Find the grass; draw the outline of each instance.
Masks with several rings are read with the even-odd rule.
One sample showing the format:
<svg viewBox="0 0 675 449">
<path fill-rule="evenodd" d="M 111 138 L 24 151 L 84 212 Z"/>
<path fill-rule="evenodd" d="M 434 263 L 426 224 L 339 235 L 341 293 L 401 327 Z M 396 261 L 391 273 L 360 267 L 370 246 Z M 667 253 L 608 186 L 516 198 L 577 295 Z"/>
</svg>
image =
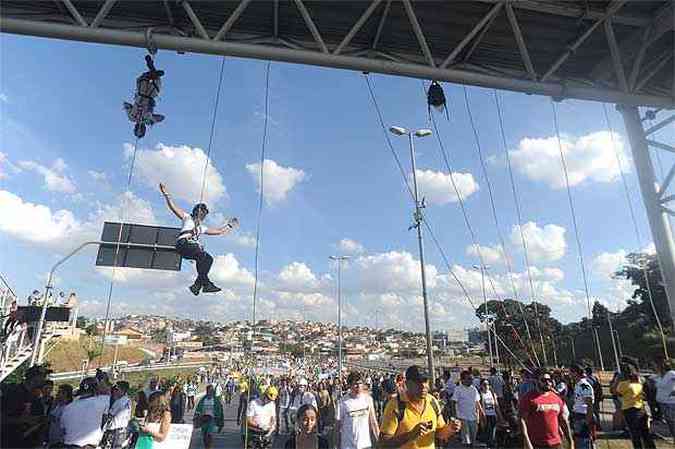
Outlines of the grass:
<svg viewBox="0 0 675 449">
<path fill-rule="evenodd" d="M 96 345 L 90 336 L 81 336 L 79 341 L 67 340 L 57 341 L 56 345 L 47 355 L 46 360 L 54 372 L 65 372 L 76 371 L 81 370 L 82 360 L 88 359 L 87 348 L 96 348 Z M 146 356 L 138 347 L 129 345 L 118 346 L 118 361 L 126 361 L 131 364 L 143 361 Z M 90 368 L 101 366 L 110 365 L 114 359 L 115 346 L 105 346 L 102 354 L 90 362 Z"/>
</svg>

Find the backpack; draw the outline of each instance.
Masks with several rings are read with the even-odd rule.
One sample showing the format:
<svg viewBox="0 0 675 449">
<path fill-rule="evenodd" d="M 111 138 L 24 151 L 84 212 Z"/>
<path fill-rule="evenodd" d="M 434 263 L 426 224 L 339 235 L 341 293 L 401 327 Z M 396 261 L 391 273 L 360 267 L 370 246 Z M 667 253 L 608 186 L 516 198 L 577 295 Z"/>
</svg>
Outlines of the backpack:
<svg viewBox="0 0 675 449">
<path fill-rule="evenodd" d="M 405 402 L 401 401 L 398 394 L 396 398 L 397 404 L 397 417 L 399 425 L 404 418 L 405 408 Z M 435 398 L 431 396 L 431 404 L 435 414 L 437 418 L 441 413 L 440 406 Z"/>
</svg>

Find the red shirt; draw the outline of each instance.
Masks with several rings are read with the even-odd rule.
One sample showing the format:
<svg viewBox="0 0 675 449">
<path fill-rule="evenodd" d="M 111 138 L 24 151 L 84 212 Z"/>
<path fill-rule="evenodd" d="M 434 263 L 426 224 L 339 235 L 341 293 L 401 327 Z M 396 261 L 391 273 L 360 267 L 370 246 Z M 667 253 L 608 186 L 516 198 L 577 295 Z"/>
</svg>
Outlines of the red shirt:
<svg viewBox="0 0 675 449">
<path fill-rule="evenodd" d="M 538 447 L 555 446 L 561 444 L 561 438 L 559 426 L 559 416 L 563 414 L 565 405 L 558 395 L 553 392 L 543 393 L 533 391 L 526 394 L 519 402 L 519 413 L 521 418 L 525 420 L 527 427 L 528 435 L 533 446 Z"/>
</svg>

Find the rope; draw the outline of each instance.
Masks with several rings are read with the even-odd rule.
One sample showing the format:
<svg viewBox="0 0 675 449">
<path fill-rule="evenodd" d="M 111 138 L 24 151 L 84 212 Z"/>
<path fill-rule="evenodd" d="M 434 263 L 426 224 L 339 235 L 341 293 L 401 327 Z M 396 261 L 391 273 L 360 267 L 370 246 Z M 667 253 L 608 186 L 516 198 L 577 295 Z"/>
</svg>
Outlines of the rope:
<svg viewBox="0 0 675 449">
<path fill-rule="evenodd" d="M 137 137 L 135 141 L 128 175 L 127 182 L 120 213 L 120 227 L 117 239 L 116 248 L 113 261 L 112 274 L 111 280 L 109 284 L 108 294 L 104 324 L 103 340 L 101 344 L 104 349 L 105 339 L 107 335 L 112 297 L 115 281 L 116 273 L 123 230 L 125 224 L 126 212 L 128 201 L 128 197 L 133 177 L 138 145 L 140 138 Z"/>
<path fill-rule="evenodd" d="M 206 191 L 207 179 L 207 172 L 210 160 L 213 138 L 214 140 L 215 127 L 220 99 L 221 88 L 222 86 L 225 62 L 226 59 L 223 55 L 221 62 L 220 72 L 212 117 L 209 140 L 207 150 L 207 154 L 202 175 L 202 182 L 200 194 L 200 204 L 204 199 L 204 195 Z"/>
<path fill-rule="evenodd" d="M 447 170 L 450 175 L 451 184 L 458 199 L 458 204 L 464 220 L 465 225 L 470 235 L 473 244 L 476 249 L 479 262 L 482 268 L 486 266 L 483 257 L 477 234 L 470 221 L 463 197 L 456 183 L 453 175 L 454 171 L 443 141 L 434 115 L 432 113 L 431 118 L 432 125 L 434 129 L 434 134 L 439 145 L 439 149 L 443 161 Z M 503 312 L 508 317 L 504 303 L 497 291 L 492 278 L 486 272 L 486 276 L 494 293 L 502 307 Z M 529 327 L 522 308 L 522 304 L 518 303 L 529 336 L 531 341 L 531 335 L 529 335 Z M 522 342 L 520 336 L 515 328 L 513 328 L 517 336 L 518 340 Z M 532 358 L 529 354 L 527 347 L 525 346 L 526 353 L 528 353 L 528 357 L 532 362 Z M 534 352 L 535 356 L 536 359 L 536 352 Z"/>
<path fill-rule="evenodd" d="M 252 330 L 251 351 L 255 340 L 256 324 L 256 308 L 258 289 L 260 246 L 260 242 L 262 219 L 262 213 L 264 205 L 264 168 L 266 144 L 268 131 L 269 105 L 269 87 L 271 60 L 266 63 L 265 89 L 264 122 L 260 158 L 259 177 L 260 175 L 260 184 L 257 213 L 256 234 L 256 240 L 254 260 L 254 281 L 252 311 Z M 247 394 L 247 407 L 250 403 L 250 398 L 251 390 L 255 381 L 250 372 L 247 381 L 249 384 Z M 244 425 L 244 449 L 248 449 L 248 418 L 244 417 L 245 422 Z"/>
<path fill-rule="evenodd" d="M 584 289 L 587 302 L 589 323 L 592 318 L 592 314 L 590 294 L 588 279 L 586 271 L 582 246 L 574 204 L 569 179 L 568 169 L 560 135 L 558 113 L 556 105 L 553 99 L 551 99 L 553 114 L 554 125 L 558 144 L 565 182 L 568 201 L 572 219 L 579 260 L 581 267 L 581 271 L 584 284 Z M 600 349 L 595 338 L 593 336 L 598 355 L 600 358 Z"/>
<path fill-rule="evenodd" d="M 497 214 L 492 185 L 488 174 L 477 128 L 473 115 L 468 96 L 468 90 L 464 85 L 463 91 L 466 109 L 469 120 L 473 133 L 482 173 L 488 188 L 488 192 L 493 220 L 498 237 L 501 250 L 506 265 L 507 273 L 514 295 L 514 299 L 519 305 L 519 309 L 522 315 L 531 344 L 532 344 L 532 339 L 522 305 L 518 300 L 518 292 L 515 283 L 510 258 L 506 250 L 505 242 Z M 533 354 L 537 360 L 537 364 L 540 364 L 534 345 L 532 345 Z M 507 313 L 502 300 L 501 304 L 504 312 Z M 481 263 L 485 271 L 487 271 L 481 257 Z"/>
<path fill-rule="evenodd" d="M 614 138 L 614 130 L 612 126 L 606 104 L 603 102 L 603 111 L 606 123 L 610 133 L 611 144 L 615 154 L 629 211 L 635 234 L 638 248 L 642 248 L 642 240 L 628 184 L 625 173 L 623 169 L 623 162 Z M 648 278 L 647 266 L 643 264 L 642 268 L 646 286 L 649 302 L 662 338 L 662 340 L 665 340 L 665 336 L 661 321 L 654 302 L 652 291 Z M 663 349 L 666 359 L 669 358 L 666 341 L 663 341 Z"/>
<path fill-rule="evenodd" d="M 498 120 L 503 147 L 503 152 L 505 156 L 507 164 L 507 169 L 508 173 L 517 216 L 519 233 L 520 234 L 527 274 L 531 301 L 535 301 L 534 285 L 532 276 L 527 243 L 522 225 L 523 223 L 521 206 L 513 172 L 505 131 L 502 108 L 498 92 L 495 88 L 493 92 L 498 116 Z M 529 325 L 526 319 L 524 319 L 527 334 L 536 357 L 536 352 L 534 349 L 533 340 L 530 331 Z M 523 313 L 522 304 L 520 304 L 521 313 Z"/>
</svg>

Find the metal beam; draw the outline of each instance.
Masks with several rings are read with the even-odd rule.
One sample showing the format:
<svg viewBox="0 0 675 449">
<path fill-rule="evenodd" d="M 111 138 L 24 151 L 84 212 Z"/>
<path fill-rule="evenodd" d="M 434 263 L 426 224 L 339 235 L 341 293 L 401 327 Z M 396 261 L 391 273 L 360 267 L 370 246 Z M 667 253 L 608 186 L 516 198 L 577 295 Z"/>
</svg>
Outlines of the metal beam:
<svg viewBox="0 0 675 449">
<path fill-rule="evenodd" d="M 637 54 L 633 62 L 631 73 L 629 79 L 629 88 L 632 92 L 635 88 L 637 78 L 640 72 L 643 60 L 647 49 L 651 43 L 651 41 L 649 38 L 652 31 L 652 25 L 648 25 L 643 31 L 641 40 L 641 44 Z"/>
<path fill-rule="evenodd" d="M 380 36 L 389 12 L 391 5 L 391 0 L 387 0 L 384 10 L 379 22 L 375 37 L 374 38 L 371 47 L 374 51 L 379 43 Z"/>
<path fill-rule="evenodd" d="M 598 20 L 594 23 L 583 33 L 578 37 L 575 41 L 555 62 L 546 72 L 540 80 L 545 81 L 558 70 L 558 69 L 578 48 L 593 32 L 601 24 L 615 13 L 625 4 L 627 0 L 614 0 L 611 5 L 607 8 L 607 12 Z"/>
<path fill-rule="evenodd" d="M 273 29 L 274 37 L 278 39 L 279 29 L 279 0 L 273 0 Z"/>
<path fill-rule="evenodd" d="M 252 0 L 242 0 L 217 33 L 213 39 L 216 41 L 222 40 L 227 32 L 231 29 L 234 24 L 244 11 Z"/>
<path fill-rule="evenodd" d="M 661 186 L 659 187 L 658 192 L 658 196 L 661 197 L 665 194 L 672 180 L 675 175 L 675 163 L 670 169 L 668 173 Z"/>
<path fill-rule="evenodd" d="M 197 16 L 190 5 L 187 0 L 186 0 L 181 2 L 181 3 L 189 18 L 192 23 L 200 36 L 204 39 L 210 39 L 210 37 Z"/>
<path fill-rule="evenodd" d="M 505 7 L 507 16 L 514 34 L 515 39 L 525 68 L 528 74 L 532 80 L 536 80 L 537 76 L 535 71 L 523 36 L 514 10 L 512 2 L 507 2 Z"/>
<path fill-rule="evenodd" d="M 118 0 L 106 0 L 104 4 L 102 5 L 94 19 L 89 26 L 92 28 L 97 28 L 100 24 L 103 21 L 117 1 Z"/>
<path fill-rule="evenodd" d="M 675 153 L 675 147 L 673 147 L 667 144 L 660 142 L 648 139 L 647 142 L 649 146 L 674 153 Z"/>
<path fill-rule="evenodd" d="M 612 23 L 612 19 L 608 18 L 604 24 L 605 32 L 614 66 L 614 70 L 616 75 L 618 87 L 624 92 L 628 92 L 628 86 L 622 61 L 621 56 L 616 40 Z"/>
<path fill-rule="evenodd" d="M 666 64 L 673 58 L 672 50 L 668 50 L 663 53 L 654 61 L 650 64 L 651 68 L 645 75 L 636 85 L 634 90 L 638 92 L 660 71 L 661 71 Z"/>
<path fill-rule="evenodd" d="M 88 25 L 86 21 L 80 14 L 79 12 L 72 3 L 71 0 L 61 0 L 64 4 L 72 16 L 80 26 L 87 27 Z"/>
<path fill-rule="evenodd" d="M 312 19 L 302 0 L 294 0 L 297 7 L 300 12 L 314 39 L 320 48 L 323 53 L 329 53 L 328 49 L 323 40 L 320 34 L 318 29 Z"/>
<path fill-rule="evenodd" d="M 601 11 L 594 10 L 590 10 L 576 6 L 572 1 L 560 1 L 522 0 L 510 0 L 514 7 L 518 9 L 565 17 L 569 17 L 578 20 L 591 21 L 601 19 L 605 13 Z M 623 15 L 617 14 L 614 18 L 616 24 L 626 25 L 636 27 L 644 27 L 651 21 L 650 17 L 632 15 Z M 478 2 L 494 4 L 504 0 L 474 0 Z"/>
<path fill-rule="evenodd" d="M 671 123 L 675 122 L 675 114 L 673 114 L 673 115 L 652 126 L 645 131 L 645 135 L 648 136 L 661 129 L 667 126 Z"/>
<path fill-rule="evenodd" d="M 333 52 L 334 55 L 339 55 L 343 48 L 349 44 L 354 36 L 361 28 L 379 5 L 382 0 L 373 0 L 371 3 L 358 20 L 343 39 L 338 46 Z"/>
<path fill-rule="evenodd" d="M 484 16 L 464 38 L 453 50 L 439 67 L 446 68 L 449 64 L 453 62 L 456 57 L 471 40 L 487 23 L 494 16 L 500 11 L 503 5 L 503 2 L 499 2 L 493 6 L 489 12 Z"/>
<path fill-rule="evenodd" d="M 154 33 L 153 40 L 158 49 L 259 59 L 369 72 L 436 80 L 489 88 L 494 88 L 561 98 L 570 98 L 671 109 L 675 107 L 672 97 L 649 95 L 628 94 L 615 90 L 550 82 L 539 82 L 520 79 L 504 75 L 500 76 L 485 74 L 467 70 L 433 68 L 427 65 L 408 63 L 399 63 L 359 57 L 326 54 L 313 50 L 298 50 L 269 46 L 235 42 L 207 40 L 199 38 L 176 36 L 160 33 Z M 0 22 L 0 31 L 15 34 L 98 43 L 146 48 L 145 32 L 106 29 L 102 28 L 94 29 L 65 24 L 49 23 L 4 17 Z"/>
<path fill-rule="evenodd" d="M 424 55 L 427 62 L 431 67 L 435 67 L 436 65 L 429 47 L 425 37 L 422 31 L 418 20 L 415 14 L 412 6 L 410 0 L 402 0 L 407 15 L 410 23 L 416 36 L 418 42 Z"/>
<path fill-rule="evenodd" d="M 468 62 L 478 46 L 482 41 L 492 25 L 495 21 L 498 15 L 495 15 L 487 22 L 483 28 L 478 36 L 472 41 L 470 48 L 466 52 L 462 58 L 462 63 Z"/>
<path fill-rule="evenodd" d="M 668 196 L 663 198 L 659 201 L 663 204 L 673 201 L 675 199 L 675 195 L 670 195 Z"/>
<path fill-rule="evenodd" d="M 665 33 L 674 29 L 674 25 L 673 4 L 672 0 L 667 0 L 665 3 L 644 26 L 650 26 L 652 29 L 648 37 L 647 48 Z M 622 41 L 620 45 L 621 54 L 625 60 L 631 60 L 642 45 L 642 37 L 645 29 L 641 29 L 635 31 Z M 598 63 L 591 72 L 590 79 L 606 79 L 610 67 L 612 63 L 611 57 L 607 57 Z M 615 23 L 619 23 L 614 15 Z"/>
</svg>

